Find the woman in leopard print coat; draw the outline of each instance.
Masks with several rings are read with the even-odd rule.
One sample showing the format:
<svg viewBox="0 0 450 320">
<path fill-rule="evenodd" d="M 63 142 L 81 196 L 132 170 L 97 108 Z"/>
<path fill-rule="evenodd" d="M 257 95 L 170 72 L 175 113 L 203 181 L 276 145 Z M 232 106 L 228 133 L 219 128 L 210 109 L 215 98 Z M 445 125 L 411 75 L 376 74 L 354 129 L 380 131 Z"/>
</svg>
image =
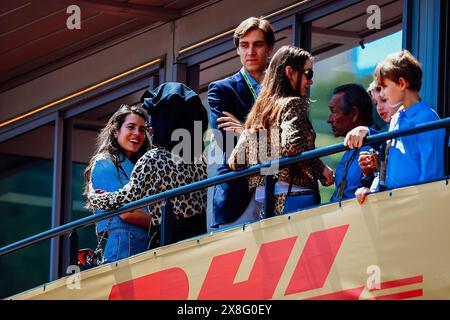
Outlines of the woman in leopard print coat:
<svg viewBox="0 0 450 320">
<path fill-rule="evenodd" d="M 283 46 L 275 54 L 270 63 L 263 81 L 261 92 L 247 118 L 244 130 L 229 160 L 230 169 L 239 170 L 282 157 L 290 156 L 314 149 L 316 134 L 308 118 L 308 105 L 307 90 L 313 82 L 312 57 L 306 50 L 292 46 Z M 318 204 L 320 199 L 317 188 L 317 179 L 325 186 L 333 184 L 333 172 L 317 158 L 313 160 L 304 161 L 288 167 L 282 168 L 277 172 L 276 199 L 275 214 L 286 213 L 285 205 L 296 210 Z M 249 177 L 249 189 L 255 192 L 256 201 L 263 202 L 264 175 L 254 175 Z M 286 200 L 289 189 L 292 196 Z"/>
<path fill-rule="evenodd" d="M 143 105 L 149 113 L 152 136 L 152 144 L 154 148 L 145 153 L 136 163 L 128 183 L 122 188 L 115 192 L 99 193 L 89 193 L 88 198 L 91 207 L 103 210 L 115 209 L 125 204 L 172 189 L 193 183 L 207 178 L 206 163 L 203 157 L 203 135 L 194 134 L 196 126 L 200 127 L 202 132 L 207 129 L 207 112 L 197 94 L 187 87 L 179 83 L 164 83 L 151 92 L 147 90 L 143 97 Z M 201 190 L 189 194 L 185 194 L 172 199 L 173 209 L 175 219 L 173 240 L 177 241 L 206 232 L 206 190 Z M 152 226 L 154 230 L 159 231 L 162 209 L 162 202 L 149 205 L 149 210 L 152 217 Z M 173 132 L 188 132 L 187 139 L 181 140 L 183 156 L 172 152 L 179 149 L 180 142 L 172 140 Z"/>
</svg>

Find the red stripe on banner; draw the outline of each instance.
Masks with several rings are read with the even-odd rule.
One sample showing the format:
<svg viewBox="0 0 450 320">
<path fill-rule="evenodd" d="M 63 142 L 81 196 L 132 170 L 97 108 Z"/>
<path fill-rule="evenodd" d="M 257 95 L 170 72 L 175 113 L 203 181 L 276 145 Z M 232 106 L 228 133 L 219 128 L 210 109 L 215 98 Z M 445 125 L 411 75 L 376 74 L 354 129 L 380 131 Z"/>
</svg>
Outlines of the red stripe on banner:
<svg viewBox="0 0 450 320">
<path fill-rule="evenodd" d="M 340 248 L 349 225 L 345 225 L 311 233 L 306 243 L 302 253 L 285 293 L 287 295 L 322 288 L 327 278 L 336 256 Z"/>
<path fill-rule="evenodd" d="M 180 268 L 169 268 L 171 269 L 164 270 L 118 284 L 113 286 L 109 296 L 109 300 L 184 300 L 188 298 L 189 290 L 189 282 L 186 273 Z"/>
<path fill-rule="evenodd" d="M 419 276 L 418 276 L 407 278 L 392 281 L 386 282 L 380 284 L 380 288 L 376 288 L 370 289 L 370 291 L 374 291 L 383 290 L 385 289 L 397 287 L 409 285 L 423 282 L 423 276 L 421 275 Z"/>
<path fill-rule="evenodd" d="M 374 298 L 366 299 L 369 300 L 399 300 L 406 299 L 423 296 L 423 289 L 419 289 L 415 290 L 408 291 L 392 294 L 380 296 Z"/>
<path fill-rule="evenodd" d="M 331 293 L 323 295 L 312 297 L 304 300 L 358 300 L 364 288 L 364 286 L 360 287 L 359 287 Z"/>
</svg>

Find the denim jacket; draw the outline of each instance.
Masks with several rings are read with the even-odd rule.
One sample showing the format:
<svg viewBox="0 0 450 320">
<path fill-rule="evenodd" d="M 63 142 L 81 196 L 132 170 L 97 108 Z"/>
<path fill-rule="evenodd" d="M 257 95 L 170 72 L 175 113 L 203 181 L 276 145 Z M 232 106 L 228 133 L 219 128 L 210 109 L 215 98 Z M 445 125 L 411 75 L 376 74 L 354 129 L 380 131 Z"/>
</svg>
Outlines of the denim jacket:
<svg viewBox="0 0 450 320">
<path fill-rule="evenodd" d="M 94 164 L 92 171 L 92 185 L 93 189 L 98 189 L 110 192 L 117 191 L 129 182 L 129 177 L 133 171 L 134 165 L 124 154 L 120 154 L 118 158 L 119 162 L 119 171 L 116 167 L 111 159 L 106 156 L 99 156 L 99 157 Z M 125 228 L 136 227 L 136 226 L 127 222 L 122 220 L 119 215 L 115 215 L 112 219 L 108 227 L 109 230 L 115 228 Z M 109 218 L 101 221 L 97 225 L 97 232 L 102 232 L 106 231 Z M 103 211 L 95 210 L 96 213 L 100 213 Z M 142 208 L 142 210 L 147 210 L 147 208 Z"/>
</svg>

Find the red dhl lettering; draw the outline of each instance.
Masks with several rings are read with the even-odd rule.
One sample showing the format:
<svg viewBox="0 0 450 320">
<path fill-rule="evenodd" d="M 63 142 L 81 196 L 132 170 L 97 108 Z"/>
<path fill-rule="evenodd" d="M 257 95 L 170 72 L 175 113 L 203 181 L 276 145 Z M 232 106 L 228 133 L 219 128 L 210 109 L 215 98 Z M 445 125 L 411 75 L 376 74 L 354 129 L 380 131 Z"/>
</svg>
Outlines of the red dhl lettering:
<svg viewBox="0 0 450 320">
<path fill-rule="evenodd" d="M 260 248 L 247 280 L 233 283 L 247 249 L 238 250 L 213 257 L 199 293 L 197 299 L 256 299 L 260 300 L 272 298 L 298 237 L 291 237 L 262 244 Z M 321 288 L 323 287 L 348 229 L 349 224 L 310 233 L 285 292 L 285 296 Z M 112 286 L 109 299 L 145 299 L 150 300 L 157 299 L 178 300 L 189 299 L 189 279 L 185 271 L 180 268 L 170 268 Z M 380 283 L 380 289 L 370 289 L 381 293 L 370 299 L 406 299 L 424 296 L 422 288 L 393 293 L 383 294 L 384 289 L 406 287 L 423 282 L 423 275 Z M 365 287 L 361 286 L 344 290 L 307 298 L 313 300 L 359 300 Z"/>
<path fill-rule="evenodd" d="M 186 273 L 180 268 L 171 268 L 128 281 L 113 286 L 109 296 L 109 300 L 183 300 L 187 299 L 189 292 L 189 282 Z"/>
<path fill-rule="evenodd" d="M 197 299 L 268 299 L 272 298 L 297 239 L 296 236 L 262 244 L 249 275 L 249 279 L 234 284 L 234 280 L 243 259 L 246 249 L 239 250 L 213 257 L 199 293 Z M 345 225 L 318 231 L 311 233 L 308 238 L 285 292 L 285 296 L 315 289 L 322 288 L 327 278 L 336 256 L 341 246 L 349 225 Z M 182 268 L 170 268 L 112 286 L 109 299 L 188 299 L 189 293 L 189 278 Z"/>
</svg>

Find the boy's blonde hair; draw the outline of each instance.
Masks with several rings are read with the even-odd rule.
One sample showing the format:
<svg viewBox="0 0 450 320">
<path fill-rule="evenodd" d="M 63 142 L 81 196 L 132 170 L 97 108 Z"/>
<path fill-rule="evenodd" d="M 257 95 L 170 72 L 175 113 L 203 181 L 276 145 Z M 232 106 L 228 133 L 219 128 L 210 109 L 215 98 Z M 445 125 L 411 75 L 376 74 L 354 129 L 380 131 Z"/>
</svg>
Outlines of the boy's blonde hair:
<svg viewBox="0 0 450 320">
<path fill-rule="evenodd" d="M 367 89 L 367 92 L 373 100 L 374 96 L 373 91 L 374 93 L 374 91 L 379 93 L 381 89 L 374 80 L 369 85 Z"/>
<path fill-rule="evenodd" d="M 384 77 L 398 84 L 401 77 L 407 81 L 409 85 L 409 89 L 413 91 L 420 91 L 422 79 L 422 69 L 418 60 L 407 50 L 402 50 L 388 55 L 385 59 L 378 63 L 374 73 L 374 79 L 377 85 L 382 85 Z"/>
</svg>

